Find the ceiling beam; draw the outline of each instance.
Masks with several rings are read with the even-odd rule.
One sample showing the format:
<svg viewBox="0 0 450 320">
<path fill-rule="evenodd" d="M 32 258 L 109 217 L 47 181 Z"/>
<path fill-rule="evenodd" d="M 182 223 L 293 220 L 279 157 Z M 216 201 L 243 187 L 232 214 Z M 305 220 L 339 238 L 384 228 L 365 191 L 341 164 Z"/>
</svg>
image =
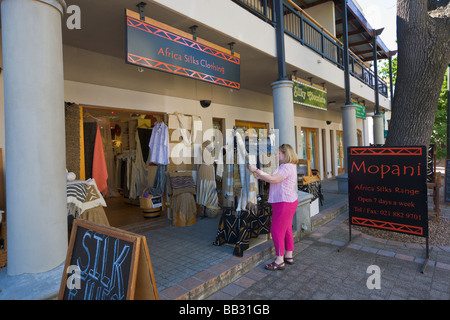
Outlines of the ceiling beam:
<svg viewBox="0 0 450 320">
<path fill-rule="evenodd" d="M 342 18 L 335 21 L 336 26 L 337 25 L 342 24 L 343 20 Z M 350 22 L 350 21 L 355 19 L 355 17 L 353 16 L 349 16 L 347 21 Z"/>
<path fill-rule="evenodd" d="M 293 2 L 299 2 L 296 4 L 300 3 L 299 4 L 302 8 L 303 9 L 307 7 L 309 5 L 302 0 L 293 0 Z"/>
<path fill-rule="evenodd" d="M 305 9 L 307 9 L 315 6 L 320 5 L 324 3 L 331 1 L 329 0 L 320 0 L 309 4 L 305 4 Z"/>
<path fill-rule="evenodd" d="M 351 43 L 349 43 L 349 46 L 357 46 L 367 44 L 371 43 L 370 42 L 370 40 L 366 39 L 365 40 Z"/>
<path fill-rule="evenodd" d="M 354 31 L 348 32 L 348 34 L 349 36 L 363 33 L 366 31 L 355 30 Z M 336 37 L 339 38 L 343 36 L 342 32 L 341 34 L 337 34 Z"/>
</svg>

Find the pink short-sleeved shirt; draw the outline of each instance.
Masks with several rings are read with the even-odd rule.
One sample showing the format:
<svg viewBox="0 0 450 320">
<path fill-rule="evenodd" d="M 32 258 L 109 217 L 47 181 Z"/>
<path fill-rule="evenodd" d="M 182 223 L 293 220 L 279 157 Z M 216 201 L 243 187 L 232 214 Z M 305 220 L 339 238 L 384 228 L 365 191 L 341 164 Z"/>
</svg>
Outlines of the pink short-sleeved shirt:
<svg viewBox="0 0 450 320">
<path fill-rule="evenodd" d="M 297 190 L 297 165 L 290 163 L 283 163 L 278 167 L 274 173 L 274 175 L 277 174 L 283 177 L 285 179 L 279 183 L 271 183 L 270 186 L 268 202 L 270 203 L 283 202 L 293 202 L 298 199 Z"/>
</svg>

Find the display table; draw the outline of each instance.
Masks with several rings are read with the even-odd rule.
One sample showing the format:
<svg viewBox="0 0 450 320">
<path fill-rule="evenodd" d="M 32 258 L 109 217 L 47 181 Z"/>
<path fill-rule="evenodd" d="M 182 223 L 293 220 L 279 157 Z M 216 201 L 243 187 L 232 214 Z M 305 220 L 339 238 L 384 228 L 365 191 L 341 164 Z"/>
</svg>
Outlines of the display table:
<svg viewBox="0 0 450 320">
<path fill-rule="evenodd" d="M 219 246 L 225 243 L 230 244 L 235 244 L 233 255 L 240 257 L 242 257 L 245 250 L 249 248 L 249 240 L 263 234 L 269 234 L 270 230 L 272 211 L 272 206 L 268 203 L 262 203 L 255 206 L 249 210 L 240 211 L 238 216 L 233 208 L 224 208 L 219 224 L 216 238 L 213 244 Z"/>
</svg>

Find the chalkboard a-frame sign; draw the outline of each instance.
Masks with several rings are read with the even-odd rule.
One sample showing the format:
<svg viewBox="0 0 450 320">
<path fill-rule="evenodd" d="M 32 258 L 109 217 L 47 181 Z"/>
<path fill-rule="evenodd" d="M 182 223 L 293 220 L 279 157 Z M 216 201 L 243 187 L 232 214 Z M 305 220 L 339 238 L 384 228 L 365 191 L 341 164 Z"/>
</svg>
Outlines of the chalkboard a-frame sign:
<svg viewBox="0 0 450 320">
<path fill-rule="evenodd" d="M 84 220 L 75 220 L 73 226 L 58 298 L 60 300 L 158 300 L 158 296 L 146 240 L 143 236 L 115 228 L 100 225 Z"/>
</svg>

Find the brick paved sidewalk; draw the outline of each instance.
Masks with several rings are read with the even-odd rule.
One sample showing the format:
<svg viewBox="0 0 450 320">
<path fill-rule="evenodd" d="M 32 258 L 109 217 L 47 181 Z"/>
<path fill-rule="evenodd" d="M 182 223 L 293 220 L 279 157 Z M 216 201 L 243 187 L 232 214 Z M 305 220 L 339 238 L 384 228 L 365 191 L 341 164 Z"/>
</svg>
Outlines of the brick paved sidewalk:
<svg viewBox="0 0 450 320">
<path fill-rule="evenodd" d="M 425 249 L 423 245 L 397 242 L 374 238 L 364 234 L 342 252 L 337 250 L 348 241 L 348 226 L 344 223 L 349 213 L 343 213 L 332 221 L 326 224 L 296 244 L 294 253 L 295 265 L 287 265 L 284 271 L 269 271 L 264 269 L 264 265 L 272 260 L 265 261 L 232 283 L 207 298 L 211 300 L 292 300 L 307 299 L 320 300 L 329 299 L 362 300 L 404 300 L 409 299 L 432 300 L 448 300 L 450 296 L 450 247 L 434 247 L 424 273 L 421 272 L 425 256 Z M 367 282 L 372 273 L 367 273 L 367 268 L 372 265 L 379 266 L 381 273 L 380 284 L 382 289 L 368 289 Z M 352 231 L 354 237 L 359 232 Z"/>
</svg>

